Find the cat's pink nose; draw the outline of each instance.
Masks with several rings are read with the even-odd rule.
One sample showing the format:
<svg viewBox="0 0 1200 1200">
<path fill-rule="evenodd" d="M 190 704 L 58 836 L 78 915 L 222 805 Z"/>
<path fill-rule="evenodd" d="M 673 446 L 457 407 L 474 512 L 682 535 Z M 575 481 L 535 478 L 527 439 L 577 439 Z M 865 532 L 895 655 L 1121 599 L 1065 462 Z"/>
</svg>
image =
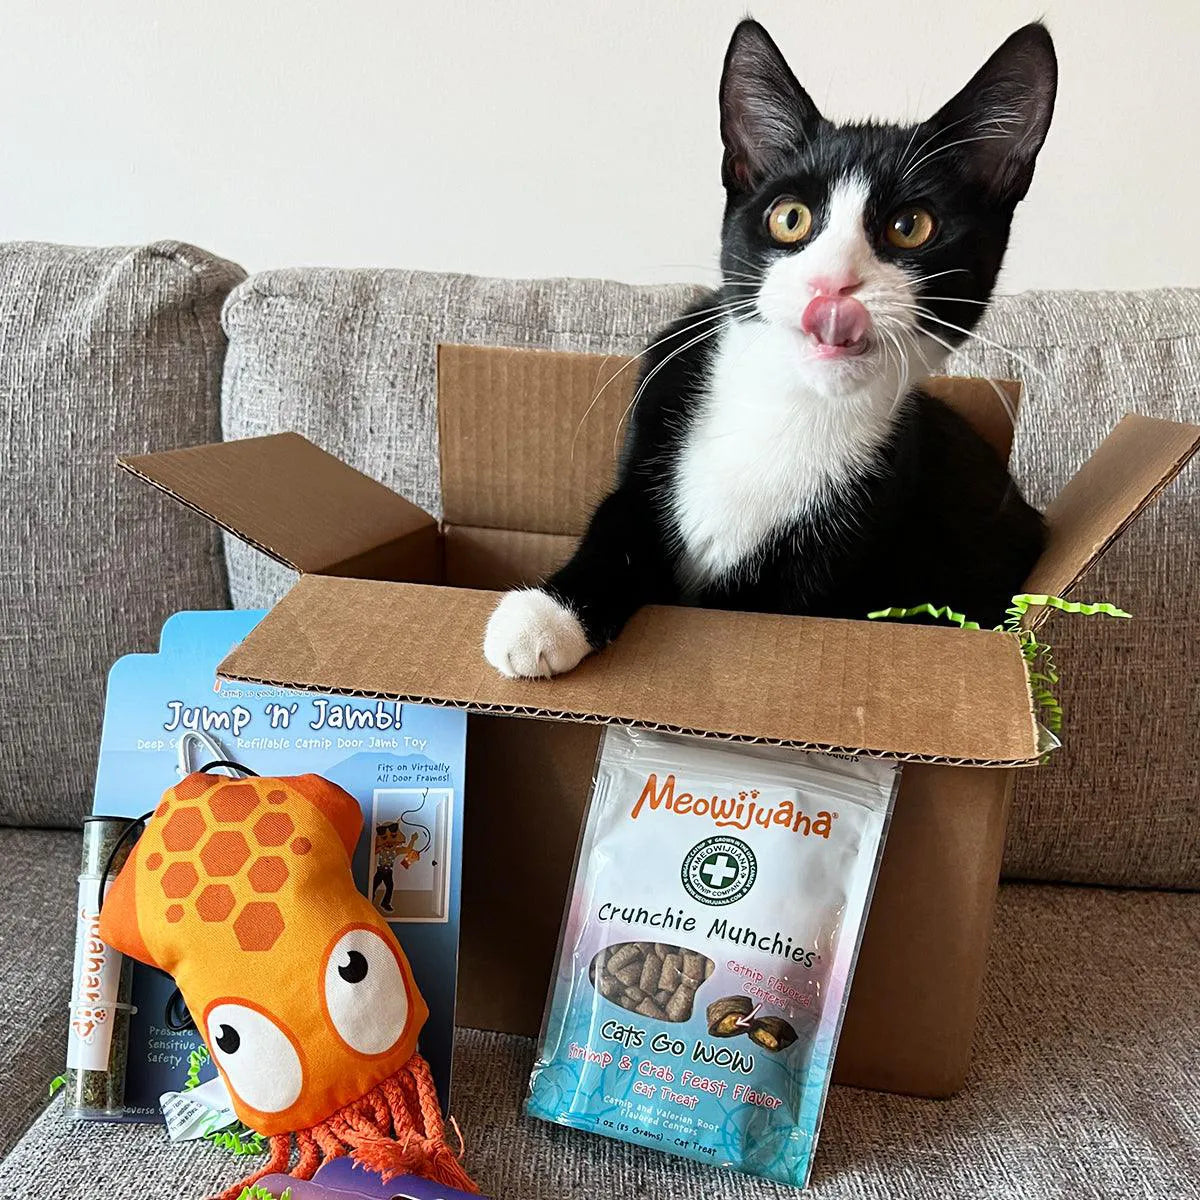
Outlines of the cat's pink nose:
<svg viewBox="0 0 1200 1200">
<path fill-rule="evenodd" d="M 825 346 L 849 346 L 859 342 L 864 338 L 870 326 L 870 316 L 865 306 L 852 296 L 822 294 L 814 297 L 804 310 L 801 320 L 801 329 Z"/>
</svg>

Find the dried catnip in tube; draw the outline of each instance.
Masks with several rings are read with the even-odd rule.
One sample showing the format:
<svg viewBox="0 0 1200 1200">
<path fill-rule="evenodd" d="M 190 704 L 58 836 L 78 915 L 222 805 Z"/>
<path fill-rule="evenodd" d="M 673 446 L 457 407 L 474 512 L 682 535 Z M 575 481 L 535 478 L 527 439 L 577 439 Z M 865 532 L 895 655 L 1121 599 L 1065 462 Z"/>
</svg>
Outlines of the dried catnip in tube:
<svg viewBox="0 0 1200 1200">
<path fill-rule="evenodd" d="M 130 837 L 120 842 L 130 823 L 127 818 L 100 816 L 85 818 L 76 919 L 76 938 L 66 1060 L 65 1115 L 83 1119 L 110 1119 L 123 1113 L 130 1013 L 131 963 L 99 939 L 98 926 L 102 879 L 107 864 L 109 884 L 115 878 L 137 839 Z"/>
<path fill-rule="evenodd" d="M 898 779 L 896 764 L 742 746 L 612 728 L 603 736 L 527 1108 L 536 1117 L 792 1184 L 808 1179 L 840 1025 Z"/>
</svg>

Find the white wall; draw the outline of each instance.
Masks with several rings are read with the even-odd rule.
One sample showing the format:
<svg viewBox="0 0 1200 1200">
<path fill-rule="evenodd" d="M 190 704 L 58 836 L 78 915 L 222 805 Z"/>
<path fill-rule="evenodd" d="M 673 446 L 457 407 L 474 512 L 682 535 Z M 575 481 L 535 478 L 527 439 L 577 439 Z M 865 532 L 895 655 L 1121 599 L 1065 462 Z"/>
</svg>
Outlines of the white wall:
<svg viewBox="0 0 1200 1200">
<path fill-rule="evenodd" d="M 5 0 L 0 7 L 0 238 L 107 244 L 177 236 L 234 258 L 250 269 L 299 264 L 414 266 L 508 275 L 585 274 L 641 281 L 710 277 L 721 205 L 715 92 L 726 40 L 748 0 L 288 0 L 103 0 Z M 1019 217 L 1003 287 L 1138 287 L 1200 283 L 1200 4 L 1195 0 L 854 0 L 751 0 L 749 7 L 771 29 L 806 86 L 830 116 L 928 114 L 957 89 L 1010 30 L 1042 12 L 1057 40 L 1062 71 L 1058 110 L 1030 196 Z"/>
</svg>

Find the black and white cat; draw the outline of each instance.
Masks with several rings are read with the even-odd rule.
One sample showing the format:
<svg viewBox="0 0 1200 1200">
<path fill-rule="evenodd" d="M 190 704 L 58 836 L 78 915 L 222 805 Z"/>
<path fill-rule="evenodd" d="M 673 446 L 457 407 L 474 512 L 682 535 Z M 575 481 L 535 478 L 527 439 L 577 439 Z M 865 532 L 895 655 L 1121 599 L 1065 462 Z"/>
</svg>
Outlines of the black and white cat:
<svg viewBox="0 0 1200 1200">
<path fill-rule="evenodd" d="M 598 507 L 572 559 L 540 587 L 506 594 L 490 618 L 483 649 L 488 662 L 509 677 L 563 673 L 617 636 L 634 611 L 647 603 L 690 603 L 708 607 L 857 618 L 889 605 L 948 604 L 982 622 L 997 622 L 1044 546 L 1043 518 L 1025 502 L 996 454 L 967 423 L 920 387 L 977 322 L 989 300 L 1007 243 L 1014 207 L 1026 193 L 1052 114 L 1058 76 L 1052 41 L 1041 23 L 1013 33 L 961 92 L 931 118 L 915 126 L 832 123 L 820 114 L 763 28 L 749 19 L 738 25 L 727 53 L 719 95 L 726 202 L 722 236 L 722 286 L 657 338 L 646 353 L 614 490 Z"/>
</svg>

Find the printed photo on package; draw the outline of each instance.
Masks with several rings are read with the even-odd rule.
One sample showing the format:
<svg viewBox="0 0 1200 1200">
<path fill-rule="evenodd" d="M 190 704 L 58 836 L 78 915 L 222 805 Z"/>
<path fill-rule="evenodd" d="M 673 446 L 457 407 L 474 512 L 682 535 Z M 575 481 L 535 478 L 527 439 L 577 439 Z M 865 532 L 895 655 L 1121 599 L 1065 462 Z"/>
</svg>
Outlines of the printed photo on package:
<svg viewBox="0 0 1200 1200">
<path fill-rule="evenodd" d="M 443 921 L 447 920 L 449 876 L 446 848 L 449 844 L 453 791 L 439 788 L 388 788 L 374 791 L 372 811 L 370 899 L 380 913 L 391 921 Z"/>
</svg>

